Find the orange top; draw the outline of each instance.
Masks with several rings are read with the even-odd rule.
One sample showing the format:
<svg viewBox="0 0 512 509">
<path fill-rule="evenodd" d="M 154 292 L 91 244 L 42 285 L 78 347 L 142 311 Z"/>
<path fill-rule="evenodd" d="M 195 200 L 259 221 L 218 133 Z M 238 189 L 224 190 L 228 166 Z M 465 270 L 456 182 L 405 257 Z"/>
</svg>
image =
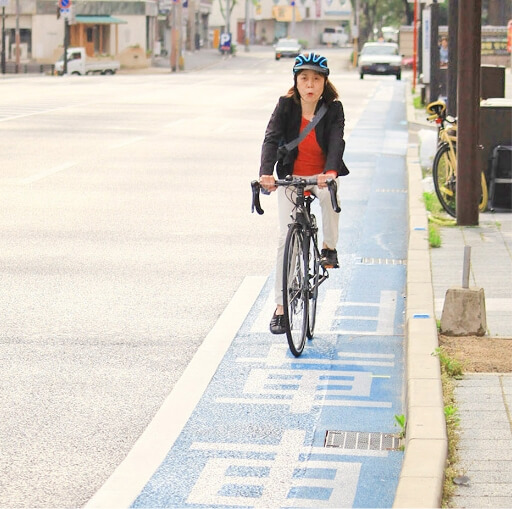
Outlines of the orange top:
<svg viewBox="0 0 512 509">
<path fill-rule="evenodd" d="M 322 173 L 324 169 L 326 159 L 321 148 L 318 143 L 316 137 L 315 131 L 313 128 L 311 131 L 306 137 L 298 146 L 298 155 L 294 163 L 294 175 L 302 176 L 304 177 L 316 175 Z M 308 125 L 309 121 L 302 116 L 300 131 L 301 131 Z"/>
</svg>

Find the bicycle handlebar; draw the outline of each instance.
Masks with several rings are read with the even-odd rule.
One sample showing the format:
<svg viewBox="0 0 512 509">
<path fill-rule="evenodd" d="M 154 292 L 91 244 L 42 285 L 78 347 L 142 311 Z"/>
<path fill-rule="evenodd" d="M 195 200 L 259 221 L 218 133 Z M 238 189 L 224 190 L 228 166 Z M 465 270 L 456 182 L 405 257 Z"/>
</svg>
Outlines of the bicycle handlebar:
<svg viewBox="0 0 512 509">
<path fill-rule="evenodd" d="M 275 181 L 275 185 L 285 187 L 292 186 L 305 188 L 306 186 L 313 185 L 317 185 L 317 177 L 305 178 L 300 178 L 288 176 L 284 179 L 279 179 Z M 259 195 L 260 195 L 260 190 L 263 191 L 262 187 L 258 181 L 255 180 L 251 182 L 252 194 L 252 204 L 251 211 L 256 210 L 259 215 L 265 214 L 261 207 Z M 337 213 L 341 212 L 337 199 L 337 184 L 335 179 L 329 178 L 326 182 L 330 194 L 332 209 Z"/>
</svg>

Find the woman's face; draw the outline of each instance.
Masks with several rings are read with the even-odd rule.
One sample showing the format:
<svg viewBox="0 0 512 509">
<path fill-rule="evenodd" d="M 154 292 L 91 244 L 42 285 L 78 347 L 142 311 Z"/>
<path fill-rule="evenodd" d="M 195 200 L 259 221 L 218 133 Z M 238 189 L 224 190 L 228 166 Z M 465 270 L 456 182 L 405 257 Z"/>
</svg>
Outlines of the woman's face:
<svg viewBox="0 0 512 509">
<path fill-rule="evenodd" d="M 320 98 L 324 90 L 325 82 L 325 76 L 313 70 L 304 70 L 297 75 L 297 88 L 302 101 L 309 103 L 316 103 Z"/>
</svg>

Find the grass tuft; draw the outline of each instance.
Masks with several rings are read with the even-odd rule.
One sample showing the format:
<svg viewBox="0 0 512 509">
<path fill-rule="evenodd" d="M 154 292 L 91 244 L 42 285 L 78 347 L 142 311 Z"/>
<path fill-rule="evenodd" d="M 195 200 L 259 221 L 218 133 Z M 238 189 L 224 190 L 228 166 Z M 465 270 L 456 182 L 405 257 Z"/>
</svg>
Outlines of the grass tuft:
<svg viewBox="0 0 512 509">
<path fill-rule="evenodd" d="M 415 109 L 424 109 L 424 105 L 422 102 L 421 96 L 419 95 L 413 97 L 413 105 Z"/>
<path fill-rule="evenodd" d="M 443 489 L 442 504 L 443 508 L 450 507 L 450 501 L 455 491 L 455 486 L 453 481 L 459 474 L 456 467 L 459 460 L 457 449 L 460 438 L 458 432 L 459 420 L 458 411 L 454 394 L 455 388 L 455 380 L 460 379 L 463 375 L 463 365 L 457 360 L 452 358 L 441 348 L 436 348 L 434 354 L 439 358 L 441 369 L 441 378 L 443 389 L 443 396 L 444 412 L 446 424 L 448 441 L 448 451 Z"/>
<path fill-rule="evenodd" d="M 435 224 L 431 223 L 430 222 L 428 226 L 429 238 L 429 243 L 430 247 L 435 248 L 439 248 L 441 245 L 441 237 L 439 227 Z"/>
</svg>

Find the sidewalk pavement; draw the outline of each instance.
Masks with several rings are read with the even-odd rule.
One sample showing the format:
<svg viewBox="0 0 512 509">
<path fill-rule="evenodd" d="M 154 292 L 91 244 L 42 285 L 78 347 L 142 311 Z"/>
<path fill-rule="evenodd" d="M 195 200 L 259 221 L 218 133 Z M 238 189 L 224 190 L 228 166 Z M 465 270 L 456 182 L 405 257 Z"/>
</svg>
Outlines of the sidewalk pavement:
<svg viewBox="0 0 512 509">
<path fill-rule="evenodd" d="M 402 477 L 394 507 L 435 507 L 436 501 L 429 497 L 420 505 L 418 494 L 427 486 L 434 490 L 442 489 L 442 474 L 444 466 L 446 435 L 444 431 L 444 419 L 438 420 L 444 407 L 439 393 L 438 367 L 420 365 L 421 354 L 424 362 L 428 362 L 426 354 L 437 346 L 437 331 L 433 329 L 431 319 L 427 327 L 418 327 L 413 316 L 429 315 L 428 304 L 430 297 L 434 298 L 433 314 L 436 319 L 441 319 L 446 291 L 450 288 L 462 286 L 462 274 L 464 247 L 471 246 L 470 287 L 484 288 L 488 332 L 486 337 L 512 338 L 512 212 L 487 212 L 480 214 L 478 227 L 441 227 L 441 248 L 431 249 L 417 237 L 418 228 L 428 226 L 417 206 L 423 190 L 427 190 L 421 174 L 418 145 L 416 136 L 418 129 L 428 128 L 424 112 L 412 110 L 410 94 L 407 100 L 410 140 L 408 160 L 409 179 L 410 225 L 407 290 L 408 303 L 407 320 L 407 406 L 408 423 L 406 452 Z M 452 500 L 452 508 L 512 507 L 512 373 L 493 373 L 489 374 L 467 374 L 457 385 L 455 394 L 460 420 L 459 462 L 456 469 L 469 479 L 467 485 L 458 485 Z M 506 98 L 511 98 L 512 76 L 507 68 Z M 426 298 L 422 299 L 417 294 L 425 291 Z"/>
</svg>

